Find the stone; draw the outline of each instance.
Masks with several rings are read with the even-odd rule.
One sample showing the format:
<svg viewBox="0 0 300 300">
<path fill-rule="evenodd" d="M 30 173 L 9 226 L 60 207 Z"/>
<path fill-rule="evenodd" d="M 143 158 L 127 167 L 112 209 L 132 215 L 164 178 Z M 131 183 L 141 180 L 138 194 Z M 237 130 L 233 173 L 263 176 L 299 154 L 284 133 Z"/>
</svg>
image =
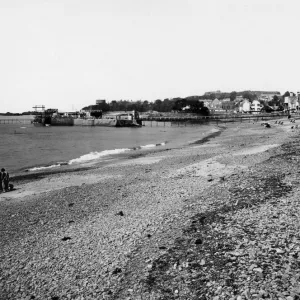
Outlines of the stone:
<svg viewBox="0 0 300 300">
<path fill-rule="evenodd" d="M 200 239 L 196 239 L 195 244 L 198 245 L 202 244 L 203 243 L 202 239 L 198 238 Z"/>
<path fill-rule="evenodd" d="M 260 268 L 254 268 L 253 271 L 260 273 L 261 273 L 264 271 Z"/>
</svg>

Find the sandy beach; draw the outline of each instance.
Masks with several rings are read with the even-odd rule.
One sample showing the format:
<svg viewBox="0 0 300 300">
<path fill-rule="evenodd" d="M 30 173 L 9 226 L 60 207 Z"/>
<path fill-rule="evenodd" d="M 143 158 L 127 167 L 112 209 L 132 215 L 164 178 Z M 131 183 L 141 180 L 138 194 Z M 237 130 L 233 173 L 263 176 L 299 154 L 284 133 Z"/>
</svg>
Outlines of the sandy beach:
<svg viewBox="0 0 300 300">
<path fill-rule="evenodd" d="M 270 121 L 271 128 L 266 128 L 259 123 L 232 123 L 217 127 L 191 145 L 175 149 L 138 151 L 133 155 L 124 155 L 122 160 L 109 162 L 104 166 L 14 181 L 17 190 L 0 195 L 0 299 L 215 299 L 300 299 L 300 253 L 299 218 L 300 214 L 299 197 L 300 192 L 299 167 L 299 133 L 285 118 L 283 126 Z"/>
</svg>

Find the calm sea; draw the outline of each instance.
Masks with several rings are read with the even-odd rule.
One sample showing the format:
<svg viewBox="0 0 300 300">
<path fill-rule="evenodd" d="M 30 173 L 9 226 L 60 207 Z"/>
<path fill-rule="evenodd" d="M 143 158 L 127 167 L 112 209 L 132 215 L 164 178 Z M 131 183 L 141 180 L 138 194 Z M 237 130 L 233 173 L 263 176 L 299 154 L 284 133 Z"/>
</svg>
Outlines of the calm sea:
<svg viewBox="0 0 300 300">
<path fill-rule="evenodd" d="M 188 126 L 166 123 L 159 123 L 158 127 L 154 121 L 151 128 L 149 124 L 140 128 L 87 127 L 74 126 L 66 127 L 35 127 L 30 124 L 0 124 L 0 168 L 4 167 L 9 171 L 11 175 L 21 174 L 24 172 L 38 172 L 38 171 L 71 166 L 80 166 L 94 161 L 97 162 L 114 157 L 126 152 L 153 148 L 162 149 L 183 146 L 200 139 L 212 128 L 204 125 Z"/>
</svg>

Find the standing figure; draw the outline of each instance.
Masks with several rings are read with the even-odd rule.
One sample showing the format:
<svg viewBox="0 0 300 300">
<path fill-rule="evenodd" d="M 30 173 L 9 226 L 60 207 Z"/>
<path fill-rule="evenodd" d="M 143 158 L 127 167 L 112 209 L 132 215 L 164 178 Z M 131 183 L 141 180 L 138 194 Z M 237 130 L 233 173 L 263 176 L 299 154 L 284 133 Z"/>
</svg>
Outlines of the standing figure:
<svg viewBox="0 0 300 300">
<path fill-rule="evenodd" d="M 0 172 L 0 192 L 3 192 L 3 180 L 2 180 L 2 171 Z M 2 169 L 1 169 L 2 170 Z"/>
<path fill-rule="evenodd" d="M 5 192 L 8 192 L 9 190 L 9 176 L 8 171 L 7 173 L 3 167 L 1 170 L 1 178 L 2 190 L 4 189 Z"/>
</svg>

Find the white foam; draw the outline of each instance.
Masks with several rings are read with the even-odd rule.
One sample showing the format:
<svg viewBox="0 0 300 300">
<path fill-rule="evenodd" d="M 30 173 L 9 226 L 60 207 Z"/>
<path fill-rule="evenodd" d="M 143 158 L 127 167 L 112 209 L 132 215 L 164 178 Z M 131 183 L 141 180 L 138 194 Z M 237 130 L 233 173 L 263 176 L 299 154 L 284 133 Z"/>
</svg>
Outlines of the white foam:
<svg viewBox="0 0 300 300">
<path fill-rule="evenodd" d="M 98 159 L 105 156 L 119 154 L 128 151 L 130 151 L 130 149 L 126 148 L 122 149 L 106 150 L 99 152 L 93 152 L 83 155 L 78 158 L 70 160 L 68 163 L 70 165 L 74 163 L 79 163 L 86 162 Z"/>
<path fill-rule="evenodd" d="M 122 153 L 133 150 L 141 149 L 154 148 L 152 147 L 162 146 L 166 145 L 167 142 L 161 142 L 163 143 L 155 144 L 150 144 L 133 148 L 129 149 L 129 148 L 106 150 L 100 152 L 94 151 L 96 152 L 91 152 L 87 154 L 83 155 L 78 158 L 72 159 L 70 161 L 66 162 L 59 162 L 56 164 L 48 166 L 35 167 L 33 168 L 27 170 L 29 171 L 37 171 L 54 168 L 60 167 L 64 165 L 71 165 L 75 163 L 81 163 L 88 162 L 99 159 L 106 156 L 119 154 Z"/>
<path fill-rule="evenodd" d="M 157 147 L 156 146 L 156 144 L 148 144 L 150 145 L 141 146 L 142 149 L 147 148 Z"/>
<path fill-rule="evenodd" d="M 30 168 L 32 169 L 28 169 L 28 171 L 37 171 L 41 170 L 54 168 L 62 166 L 60 164 L 56 164 L 56 165 L 45 166 Z"/>
</svg>

